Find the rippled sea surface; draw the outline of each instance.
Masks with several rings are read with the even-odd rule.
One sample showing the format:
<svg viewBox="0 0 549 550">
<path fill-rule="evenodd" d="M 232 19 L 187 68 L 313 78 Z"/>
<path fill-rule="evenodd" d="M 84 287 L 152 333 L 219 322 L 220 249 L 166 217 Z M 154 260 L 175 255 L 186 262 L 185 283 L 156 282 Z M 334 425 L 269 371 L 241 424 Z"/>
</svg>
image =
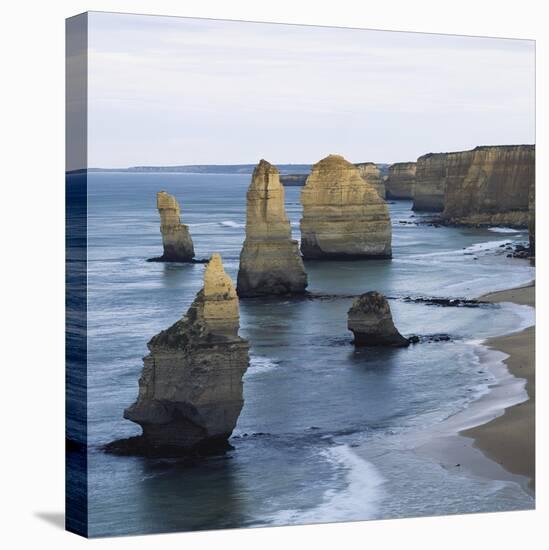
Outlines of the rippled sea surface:
<svg viewBox="0 0 549 550">
<path fill-rule="evenodd" d="M 91 536 L 413 516 L 532 508 L 535 502 L 517 483 L 488 480 L 446 469 L 397 445 L 401 435 L 427 430 L 463 409 L 485 392 L 493 377 L 478 360 L 478 339 L 519 329 L 530 318 L 527 309 L 509 304 L 471 308 L 440 307 L 398 300 L 407 296 L 477 297 L 485 292 L 527 283 L 534 277 L 527 261 L 507 258 L 501 244 L 527 240 L 524 232 L 417 225 L 408 200 L 390 204 L 393 228 L 393 260 L 306 263 L 314 300 L 241 300 L 241 334 L 251 342 L 251 365 L 244 379 L 245 404 L 231 442 L 234 448 L 226 455 L 190 465 L 179 461 L 110 456 L 101 451 L 101 444 L 140 433 L 140 427 L 122 418 L 123 410 L 135 400 L 147 340 L 182 316 L 202 284 L 203 265 L 146 263 L 145 259 L 162 254 L 155 194 L 161 189 L 175 195 L 181 204 L 182 221 L 190 226 L 198 259 L 220 251 L 227 272 L 236 280 L 239 253 L 244 237 L 245 195 L 250 175 L 92 173 L 88 180 L 88 347 L 89 519 Z M 389 296 L 395 322 L 404 335 L 450 334 L 451 341 L 424 343 L 397 350 L 354 350 L 346 324 L 346 314 L 354 295 L 375 289 Z M 286 206 L 295 237 L 299 239 L 300 187 L 286 188 Z"/>
</svg>

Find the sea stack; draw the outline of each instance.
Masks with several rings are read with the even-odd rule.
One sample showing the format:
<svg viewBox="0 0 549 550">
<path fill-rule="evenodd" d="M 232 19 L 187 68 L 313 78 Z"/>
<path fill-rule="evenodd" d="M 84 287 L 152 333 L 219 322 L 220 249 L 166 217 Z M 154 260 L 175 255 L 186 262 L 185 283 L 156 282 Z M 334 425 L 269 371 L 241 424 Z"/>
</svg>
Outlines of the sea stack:
<svg viewBox="0 0 549 550">
<path fill-rule="evenodd" d="M 204 288 L 200 290 L 185 316 L 170 327 L 153 337 L 148 344 L 150 352 L 144 359 L 144 365 L 139 384 L 139 394 L 136 402 L 124 411 L 124 417 L 140 425 L 144 434 L 138 439 L 141 452 L 160 455 L 174 452 L 183 454 L 204 451 L 213 451 L 227 447 L 227 441 L 235 426 L 243 405 L 243 376 L 249 364 L 249 343 L 238 335 L 239 325 L 239 305 L 235 289 L 229 276 L 225 273 L 219 254 L 213 254 L 204 272 Z"/>
<path fill-rule="evenodd" d="M 364 180 L 375 188 L 381 198 L 386 199 L 386 189 L 385 184 L 381 177 L 379 169 L 375 163 L 371 162 L 366 162 L 364 163 L 359 163 L 355 164 L 359 171 L 360 175 Z"/>
<path fill-rule="evenodd" d="M 447 171 L 443 213 L 442 218 L 449 223 L 476 225 L 477 224 L 504 225 L 527 227 L 529 220 L 529 193 L 535 179 L 535 145 L 509 145 L 507 146 L 479 146 L 472 150 L 447 154 Z"/>
<path fill-rule="evenodd" d="M 373 346 L 404 347 L 409 345 L 410 341 L 399 333 L 394 324 L 388 302 L 384 296 L 378 292 L 372 291 L 361 295 L 353 302 L 352 306 L 348 312 L 348 329 L 354 333 L 354 346 Z"/>
<path fill-rule="evenodd" d="M 400 162 L 390 165 L 389 170 L 388 177 L 385 185 L 387 198 L 398 200 L 409 200 L 414 198 L 414 189 L 416 174 L 416 162 Z"/>
<path fill-rule="evenodd" d="M 240 263 L 237 282 L 237 292 L 239 296 L 282 295 L 304 293 L 307 286 L 307 277 L 299 250 L 297 241 L 292 240 L 290 223 L 285 211 L 284 200 L 284 189 L 280 181 L 279 171 L 265 160 L 261 160 L 253 172 L 252 180 L 247 193 L 247 205 L 246 236 L 240 256 Z"/>
<path fill-rule="evenodd" d="M 374 188 L 361 177 L 358 168 L 339 155 L 330 155 L 314 165 L 301 194 L 301 200 L 303 207 L 303 216 L 301 220 L 301 250 L 305 259 L 391 258 L 391 223 L 387 205 Z"/>
<path fill-rule="evenodd" d="M 180 222 L 180 207 L 175 197 L 163 191 L 157 193 L 157 206 L 160 216 L 160 230 L 162 237 L 164 254 L 156 261 L 175 262 L 192 262 L 194 257 L 194 249 L 193 242 L 188 227 Z"/>
</svg>

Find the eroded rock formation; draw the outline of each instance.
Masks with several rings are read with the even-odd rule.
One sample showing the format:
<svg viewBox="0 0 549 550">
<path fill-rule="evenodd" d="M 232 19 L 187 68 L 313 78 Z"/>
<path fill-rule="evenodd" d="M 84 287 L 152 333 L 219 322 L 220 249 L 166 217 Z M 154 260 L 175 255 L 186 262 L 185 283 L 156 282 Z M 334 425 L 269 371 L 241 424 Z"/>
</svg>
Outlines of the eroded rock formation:
<svg viewBox="0 0 549 550">
<path fill-rule="evenodd" d="M 414 187 L 416 175 L 416 162 L 402 162 L 393 164 L 389 168 L 389 173 L 385 185 L 387 198 L 401 200 L 408 199 L 413 199 L 414 195 Z"/>
<path fill-rule="evenodd" d="M 238 336 L 239 324 L 239 308 L 238 299 L 230 277 L 225 273 L 219 254 L 213 254 L 204 272 L 204 287 L 197 295 L 185 316 L 170 327 L 153 337 L 148 344 L 150 352 L 144 359 L 144 366 L 139 383 L 139 394 L 136 402 L 124 411 L 124 417 L 140 425 L 143 431 L 137 445 L 141 452 L 159 454 L 175 450 L 182 453 L 223 448 L 234 428 L 243 405 L 243 376 L 249 364 L 249 346 L 247 341 Z"/>
<path fill-rule="evenodd" d="M 529 218 L 528 222 L 529 236 L 529 245 L 530 249 L 529 252 L 531 257 L 535 257 L 535 178 L 532 178 L 529 191 Z"/>
<path fill-rule="evenodd" d="M 446 187 L 447 163 L 447 153 L 429 153 L 418 158 L 416 164 L 416 173 L 415 177 L 413 210 L 419 211 L 440 212 L 444 209 L 444 199 Z"/>
<path fill-rule="evenodd" d="M 512 145 L 508 146 L 481 146 L 469 151 L 447 154 L 447 171 L 443 218 L 450 223 L 483 224 L 527 226 L 529 215 L 529 191 L 535 179 L 535 147 L 531 145 Z"/>
<path fill-rule="evenodd" d="M 357 168 L 340 155 L 330 155 L 314 165 L 301 194 L 301 200 L 303 207 L 303 216 L 301 220 L 301 250 L 305 258 L 315 259 L 385 257 L 391 257 L 391 223 L 387 205 L 374 188 L 361 177 Z"/>
<path fill-rule="evenodd" d="M 157 206 L 160 216 L 160 230 L 163 242 L 163 254 L 160 258 L 156 258 L 157 261 L 176 262 L 189 262 L 193 260 L 194 256 L 194 249 L 193 242 L 188 227 L 180 222 L 180 207 L 175 197 L 163 191 L 157 193 Z"/>
<path fill-rule="evenodd" d="M 400 347 L 408 346 L 410 341 L 399 333 L 394 324 L 387 299 L 380 293 L 373 291 L 361 295 L 353 302 L 352 306 L 348 312 L 348 329 L 354 333 L 354 346 L 377 346 Z"/>
<path fill-rule="evenodd" d="M 273 295 L 303 293 L 307 286 L 307 277 L 299 250 L 297 241 L 292 240 L 290 223 L 285 211 L 284 200 L 284 188 L 280 182 L 278 169 L 262 159 L 254 171 L 251 183 L 247 193 L 247 205 L 246 236 L 240 256 L 240 264 L 237 283 L 237 291 L 239 296 Z"/>
<path fill-rule="evenodd" d="M 386 191 L 385 184 L 381 177 L 380 171 L 376 164 L 372 162 L 368 162 L 364 163 L 359 163 L 355 164 L 359 171 L 361 177 L 368 183 L 373 186 L 381 197 L 385 199 L 386 195 Z"/>
</svg>

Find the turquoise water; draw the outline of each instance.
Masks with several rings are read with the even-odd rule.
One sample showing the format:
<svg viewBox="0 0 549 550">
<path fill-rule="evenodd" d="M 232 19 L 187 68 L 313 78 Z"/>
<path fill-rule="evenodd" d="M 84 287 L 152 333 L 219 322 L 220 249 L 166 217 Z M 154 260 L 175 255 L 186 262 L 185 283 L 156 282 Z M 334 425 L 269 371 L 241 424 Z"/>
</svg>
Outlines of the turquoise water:
<svg viewBox="0 0 549 550">
<path fill-rule="evenodd" d="M 139 427 L 122 418 L 123 409 L 134 401 L 147 340 L 183 315 L 202 284 L 203 265 L 157 264 L 144 261 L 161 253 L 158 215 L 155 209 L 155 194 L 161 189 L 175 195 L 180 202 L 183 222 L 189 225 L 199 259 L 220 251 L 227 272 L 236 280 L 239 253 L 244 237 L 245 195 L 250 175 L 93 173 L 88 179 L 88 347 L 89 519 L 91 536 L 380 518 L 533 508 L 533 500 L 517 483 L 486 480 L 445 470 L 432 461 L 398 449 L 398 436 L 434 426 L 463 409 L 485 392 L 494 377 L 479 363 L 476 346 L 470 341 L 519 329 L 529 314 L 522 308 L 510 305 L 469 308 L 441 307 L 399 301 L 404 296 L 474 297 L 488 291 L 523 284 L 534 278 L 528 262 L 499 255 L 502 243 L 527 240 L 524 232 L 416 225 L 408 200 L 390 204 L 393 227 L 393 260 L 346 262 L 306 262 L 310 291 L 317 298 L 298 300 L 241 300 L 241 334 L 251 342 L 251 366 L 244 378 L 245 404 L 227 455 L 191 465 L 179 461 L 110 456 L 100 450 L 100 446 L 115 439 L 139 434 Z M 403 334 L 450 334 L 452 341 L 417 344 L 406 349 L 354 351 L 345 316 L 354 294 L 376 289 L 389 296 L 395 322 Z M 286 188 L 286 205 L 295 237 L 299 238 L 299 187 Z M 358 443 L 367 449 L 367 461 L 352 450 Z"/>
</svg>

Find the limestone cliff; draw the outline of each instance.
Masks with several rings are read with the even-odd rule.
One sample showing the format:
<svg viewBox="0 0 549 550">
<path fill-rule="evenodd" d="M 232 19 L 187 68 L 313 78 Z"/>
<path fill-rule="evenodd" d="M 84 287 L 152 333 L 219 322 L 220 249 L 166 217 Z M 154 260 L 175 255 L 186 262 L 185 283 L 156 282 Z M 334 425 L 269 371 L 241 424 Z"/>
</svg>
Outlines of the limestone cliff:
<svg viewBox="0 0 549 550">
<path fill-rule="evenodd" d="M 358 169 L 361 176 L 365 181 L 374 187 L 380 196 L 384 199 L 386 198 L 386 191 L 385 184 L 381 177 L 380 171 L 376 164 L 372 162 L 368 162 L 364 163 L 360 163 L 354 164 Z"/>
<path fill-rule="evenodd" d="M 239 308 L 238 299 L 230 277 L 225 273 L 219 254 L 213 254 L 204 272 L 204 287 L 197 295 L 185 317 L 152 338 L 148 344 L 150 352 L 144 359 L 144 366 L 139 383 L 139 394 L 136 402 L 124 411 L 124 417 L 140 425 L 143 431 L 138 447 L 142 452 L 160 454 L 176 451 L 183 453 L 224 448 L 234 428 L 243 405 L 243 376 L 249 364 L 249 346 L 247 341 L 238 336 L 239 324 Z"/>
<path fill-rule="evenodd" d="M 239 296 L 273 295 L 303 293 L 307 285 L 307 277 L 299 250 L 297 241 L 292 240 L 290 223 L 285 211 L 284 198 L 284 189 L 280 181 L 278 169 L 262 159 L 254 171 L 247 196 L 246 236 L 240 256 L 240 264 L 237 282 L 237 291 Z"/>
<path fill-rule="evenodd" d="M 385 184 L 387 198 L 401 200 L 405 200 L 413 199 L 414 195 L 414 187 L 416 175 L 416 162 L 401 162 L 393 164 L 389 167 L 389 172 L 387 180 Z"/>
<path fill-rule="evenodd" d="M 420 211 L 441 212 L 444 208 L 444 199 L 446 187 L 447 161 L 447 153 L 429 153 L 418 158 L 416 164 L 416 173 L 415 177 L 413 210 Z"/>
<path fill-rule="evenodd" d="M 193 242 L 188 227 L 180 222 L 180 207 L 175 197 L 163 191 L 157 193 L 157 206 L 160 216 L 160 230 L 162 237 L 164 254 L 155 260 L 170 262 L 189 262 L 193 260 L 194 256 L 194 249 Z"/>
<path fill-rule="evenodd" d="M 303 216 L 301 220 L 301 250 L 305 258 L 328 259 L 332 258 L 391 257 L 391 223 L 387 205 L 374 188 L 361 177 L 357 168 L 340 155 L 330 155 L 314 165 L 301 194 L 301 200 L 303 207 Z"/>
<path fill-rule="evenodd" d="M 448 223 L 484 224 L 528 226 L 529 190 L 535 179 L 535 147 L 531 145 L 511 145 L 509 146 L 483 146 L 467 151 L 447 154 L 447 170 L 443 217 Z"/>
<path fill-rule="evenodd" d="M 358 297 L 353 303 L 348 313 L 348 329 L 354 333 L 354 344 L 357 346 L 379 346 L 402 347 L 409 345 L 410 341 L 399 333 L 394 324 L 388 302 L 384 296 L 377 292 L 368 292 Z"/>
</svg>

